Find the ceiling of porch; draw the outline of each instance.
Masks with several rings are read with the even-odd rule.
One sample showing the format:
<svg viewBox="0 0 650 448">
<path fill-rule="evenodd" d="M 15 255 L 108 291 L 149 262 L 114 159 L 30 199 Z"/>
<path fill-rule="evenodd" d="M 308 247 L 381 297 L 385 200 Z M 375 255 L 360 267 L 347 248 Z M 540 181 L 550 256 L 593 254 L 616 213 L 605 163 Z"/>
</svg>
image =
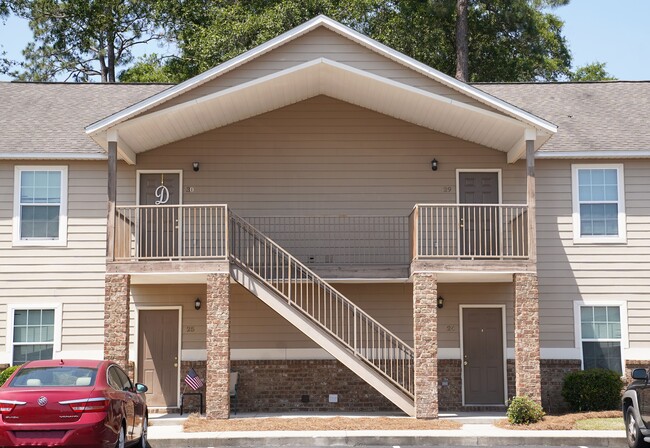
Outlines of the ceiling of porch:
<svg viewBox="0 0 650 448">
<path fill-rule="evenodd" d="M 120 157 L 135 164 L 136 155 L 149 150 L 320 95 L 324 95 L 468 141 L 508 153 L 508 160 L 513 162 L 524 156 L 525 138 L 534 138 L 536 150 L 552 136 L 547 130 L 537 128 L 531 123 L 467 104 L 330 60 L 323 58 L 313 60 L 246 83 L 122 122 L 108 131 L 104 130 L 92 135 L 93 139 L 106 149 L 108 139 L 117 139 Z"/>
</svg>

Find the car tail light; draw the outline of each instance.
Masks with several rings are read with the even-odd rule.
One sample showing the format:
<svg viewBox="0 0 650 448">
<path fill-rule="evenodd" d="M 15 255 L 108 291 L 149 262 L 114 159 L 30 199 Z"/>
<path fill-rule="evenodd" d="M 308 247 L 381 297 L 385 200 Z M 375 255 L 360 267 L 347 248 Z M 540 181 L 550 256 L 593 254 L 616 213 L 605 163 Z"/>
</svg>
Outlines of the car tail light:
<svg viewBox="0 0 650 448">
<path fill-rule="evenodd" d="M 17 405 L 25 405 L 26 403 L 27 402 L 8 400 L 0 400 L 0 415 L 5 415 L 11 413 Z"/>
<path fill-rule="evenodd" d="M 107 410 L 110 400 L 103 397 L 97 398 L 89 398 L 73 400 L 68 400 L 59 402 L 59 404 L 64 405 L 69 405 L 72 410 L 77 413 L 90 412 L 102 412 Z"/>
</svg>

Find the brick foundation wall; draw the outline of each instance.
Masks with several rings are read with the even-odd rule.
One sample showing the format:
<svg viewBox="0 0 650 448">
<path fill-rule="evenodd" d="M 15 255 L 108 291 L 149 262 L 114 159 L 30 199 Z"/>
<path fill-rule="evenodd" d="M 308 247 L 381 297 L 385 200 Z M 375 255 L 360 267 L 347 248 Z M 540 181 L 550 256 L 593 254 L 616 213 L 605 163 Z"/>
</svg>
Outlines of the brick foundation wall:
<svg viewBox="0 0 650 448">
<path fill-rule="evenodd" d="M 437 337 L 437 275 L 427 273 L 415 273 L 413 277 L 413 302 L 415 369 L 414 381 L 415 387 L 415 412 L 417 418 L 436 418 L 438 414 L 438 379 L 437 366 L 438 362 L 437 355 L 438 350 Z"/>
<path fill-rule="evenodd" d="M 541 404 L 540 346 L 539 341 L 539 322 L 538 283 L 536 274 L 519 274 L 514 274 L 515 286 L 515 372 L 516 391 L 518 396 L 527 396 Z"/>
<path fill-rule="evenodd" d="M 130 276 L 121 274 L 106 274 L 105 279 L 104 326 L 104 358 L 114 361 L 128 371 L 131 378 L 133 377 L 133 368 L 132 363 L 129 363 L 129 341 L 130 309 L 129 305 L 130 287 Z"/>
<path fill-rule="evenodd" d="M 568 406 L 562 397 L 561 392 L 564 378 L 567 374 L 581 369 L 581 360 L 546 359 L 541 359 L 541 376 L 542 382 L 541 386 L 542 396 L 542 405 L 547 413 L 552 414 L 563 412 L 568 410 Z"/>
<path fill-rule="evenodd" d="M 328 411 L 351 412 L 375 412 L 382 411 L 401 412 L 397 407 L 339 362 L 335 360 L 257 360 L 253 361 L 231 361 L 232 370 L 239 372 L 238 398 L 238 412 L 279 412 L 300 411 L 321 412 Z M 338 394 L 338 403 L 329 403 L 329 394 Z M 308 402 L 303 402 L 303 395 L 308 396 Z"/>
<path fill-rule="evenodd" d="M 447 411 L 456 411 L 462 409 L 462 369 L 461 360 L 457 359 L 438 359 L 438 389 L 439 409 Z"/>
</svg>

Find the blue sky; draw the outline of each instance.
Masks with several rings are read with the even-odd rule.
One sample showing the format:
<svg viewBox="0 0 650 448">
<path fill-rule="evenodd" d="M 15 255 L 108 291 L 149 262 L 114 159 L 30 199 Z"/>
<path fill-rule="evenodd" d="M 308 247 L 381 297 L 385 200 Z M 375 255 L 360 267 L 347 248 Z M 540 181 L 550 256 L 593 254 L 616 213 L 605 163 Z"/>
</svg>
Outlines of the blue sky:
<svg viewBox="0 0 650 448">
<path fill-rule="evenodd" d="M 607 71 L 617 78 L 623 80 L 650 80 L 650 0 L 572 0 L 569 5 L 555 9 L 554 13 L 560 16 L 565 22 L 564 30 L 573 58 L 574 67 L 580 66 L 596 61 L 607 63 Z M 10 58 L 20 58 L 21 51 L 31 38 L 31 33 L 25 22 L 10 18 L 5 25 L 0 24 L 0 45 Z M 162 52 L 155 45 L 141 52 Z M 1 81 L 9 78 L 0 76 Z"/>
</svg>

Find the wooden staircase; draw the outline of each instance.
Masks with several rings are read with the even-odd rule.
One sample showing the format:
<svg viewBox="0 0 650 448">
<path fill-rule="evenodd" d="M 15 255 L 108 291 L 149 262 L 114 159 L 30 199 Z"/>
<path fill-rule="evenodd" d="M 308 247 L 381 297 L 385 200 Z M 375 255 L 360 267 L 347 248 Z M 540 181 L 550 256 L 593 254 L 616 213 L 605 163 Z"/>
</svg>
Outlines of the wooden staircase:
<svg viewBox="0 0 650 448">
<path fill-rule="evenodd" d="M 411 416 L 415 414 L 413 372 L 414 353 L 413 349 L 273 241 L 236 214 L 229 212 L 230 270 L 233 279 L 243 286 L 406 413 Z"/>
</svg>

